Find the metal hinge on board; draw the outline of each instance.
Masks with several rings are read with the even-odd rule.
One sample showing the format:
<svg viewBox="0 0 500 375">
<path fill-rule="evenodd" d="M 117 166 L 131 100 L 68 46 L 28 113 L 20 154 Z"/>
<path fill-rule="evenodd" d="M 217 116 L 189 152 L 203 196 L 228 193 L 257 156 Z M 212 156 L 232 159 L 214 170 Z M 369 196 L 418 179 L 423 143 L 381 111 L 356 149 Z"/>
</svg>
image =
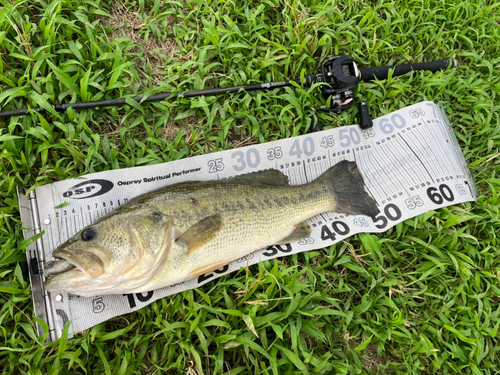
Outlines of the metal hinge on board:
<svg viewBox="0 0 500 375">
<path fill-rule="evenodd" d="M 35 315 L 47 323 L 49 327 L 49 334 L 46 341 L 51 342 L 56 340 L 55 329 L 52 312 L 52 309 L 49 297 L 43 286 L 43 278 L 40 270 L 42 269 L 44 261 L 44 256 L 42 240 L 39 239 L 26 248 L 26 253 L 29 278 L 32 290 L 34 310 Z M 35 190 L 27 196 L 21 193 L 18 187 L 17 191 L 21 218 L 24 228 L 29 228 L 23 231 L 23 235 L 24 239 L 28 239 L 41 232 L 41 227 Z M 37 330 L 38 336 L 43 336 L 43 329 L 41 325 L 37 323 Z"/>
</svg>

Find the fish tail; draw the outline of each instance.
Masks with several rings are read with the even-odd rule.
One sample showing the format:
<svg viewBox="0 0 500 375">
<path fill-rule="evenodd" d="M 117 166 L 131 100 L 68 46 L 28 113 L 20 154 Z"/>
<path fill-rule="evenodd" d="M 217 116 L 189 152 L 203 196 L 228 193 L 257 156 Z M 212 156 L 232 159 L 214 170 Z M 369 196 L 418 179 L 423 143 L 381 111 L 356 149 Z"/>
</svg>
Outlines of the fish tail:
<svg viewBox="0 0 500 375">
<path fill-rule="evenodd" d="M 362 177 L 357 167 L 356 163 L 344 160 L 338 163 L 321 175 L 318 179 L 321 183 L 326 183 L 333 192 L 335 202 L 333 211 L 341 213 L 352 214 L 356 215 L 360 214 L 374 217 L 379 211 L 375 201 L 364 189 L 365 185 Z"/>
</svg>

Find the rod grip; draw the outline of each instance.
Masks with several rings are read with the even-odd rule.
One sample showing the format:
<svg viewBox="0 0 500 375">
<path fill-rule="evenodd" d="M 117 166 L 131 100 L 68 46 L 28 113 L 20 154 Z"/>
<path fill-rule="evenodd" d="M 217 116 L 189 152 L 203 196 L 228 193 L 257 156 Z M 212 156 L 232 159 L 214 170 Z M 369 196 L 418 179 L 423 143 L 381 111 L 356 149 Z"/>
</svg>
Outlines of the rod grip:
<svg viewBox="0 0 500 375">
<path fill-rule="evenodd" d="M 399 65 L 387 66 L 368 68 L 360 68 L 361 78 L 362 81 L 381 80 L 387 79 L 390 68 L 394 70 L 393 77 L 400 76 L 412 71 L 422 70 L 426 70 L 431 72 L 435 72 L 449 68 L 454 68 L 458 66 L 458 61 L 455 59 L 447 59 L 443 60 L 433 61 L 428 62 Z"/>
</svg>

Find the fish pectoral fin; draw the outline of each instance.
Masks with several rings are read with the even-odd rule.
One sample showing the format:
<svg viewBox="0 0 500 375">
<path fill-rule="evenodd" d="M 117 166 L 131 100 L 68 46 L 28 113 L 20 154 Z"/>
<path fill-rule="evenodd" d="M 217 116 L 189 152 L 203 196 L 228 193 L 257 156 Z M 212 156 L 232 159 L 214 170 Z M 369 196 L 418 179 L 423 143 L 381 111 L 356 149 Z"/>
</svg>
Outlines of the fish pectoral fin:
<svg viewBox="0 0 500 375">
<path fill-rule="evenodd" d="M 272 170 L 267 170 L 255 172 L 250 173 L 238 176 L 232 178 L 232 181 L 245 184 L 257 185 L 278 186 L 284 186 L 289 185 L 288 177 L 280 171 L 275 169 L 270 169 Z"/>
<path fill-rule="evenodd" d="M 195 269 L 189 273 L 189 277 L 192 278 L 198 277 L 200 276 L 219 269 L 228 264 L 228 261 L 221 261 L 223 262 L 219 262 L 211 263 L 206 265 Z"/>
<path fill-rule="evenodd" d="M 288 236 L 276 243 L 278 245 L 282 245 L 287 244 L 298 241 L 298 240 L 309 237 L 312 231 L 309 227 L 306 222 L 301 222 L 301 223 L 297 225 L 293 232 Z"/>
<path fill-rule="evenodd" d="M 182 243 L 186 246 L 186 250 L 188 254 L 198 249 L 207 243 L 215 237 L 222 227 L 222 220 L 221 215 L 217 214 L 215 215 L 209 216 L 201 220 L 192 226 L 177 239 L 177 243 Z"/>
<path fill-rule="evenodd" d="M 180 227 L 176 226 L 174 226 L 174 238 L 176 242 L 180 237 L 181 237 L 184 232 Z"/>
</svg>

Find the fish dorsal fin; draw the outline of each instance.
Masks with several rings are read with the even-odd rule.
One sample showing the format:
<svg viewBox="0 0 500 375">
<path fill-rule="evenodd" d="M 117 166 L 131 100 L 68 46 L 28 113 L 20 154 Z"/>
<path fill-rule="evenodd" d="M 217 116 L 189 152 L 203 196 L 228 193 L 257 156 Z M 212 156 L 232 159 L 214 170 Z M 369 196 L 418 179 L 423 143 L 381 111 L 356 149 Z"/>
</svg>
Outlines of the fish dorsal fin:
<svg viewBox="0 0 500 375">
<path fill-rule="evenodd" d="M 176 241 L 185 244 L 188 254 L 198 249 L 207 243 L 215 237 L 222 227 L 222 220 L 220 214 L 210 216 L 206 217 L 198 222 L 192 226 L 181 235 Z"/>
<path fill-rule="evenodd" d="M 287 244 L 298 241 L 298 240 L 309 237 L 312 231 L 309 227 L 306 222 L 300 222 L 302 223 L 298 224 L 294 231 L 288 236 L 276 243 L 278 245 L 282 245 Z"/>
<path fill-rule="evenodd" d="M 288 177 L 284 174 L 278 170 L 274 169 L 270 169 L 237 176 L 231 179 L 231 181 L 241 183 L 261 185 L 278 186 L 284 186 L 289 184 Z"/>
</svg>

